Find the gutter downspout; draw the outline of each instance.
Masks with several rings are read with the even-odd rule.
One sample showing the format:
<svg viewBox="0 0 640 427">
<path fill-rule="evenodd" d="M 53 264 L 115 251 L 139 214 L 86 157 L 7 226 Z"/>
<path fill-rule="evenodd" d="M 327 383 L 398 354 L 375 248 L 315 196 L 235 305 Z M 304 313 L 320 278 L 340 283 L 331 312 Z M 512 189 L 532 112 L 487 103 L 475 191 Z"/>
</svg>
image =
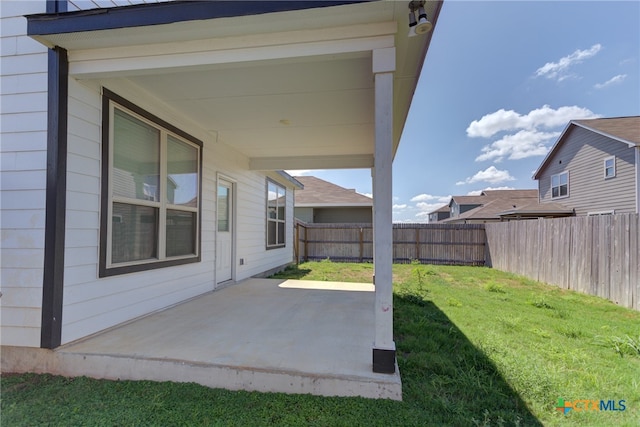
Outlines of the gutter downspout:
<svg viewBox="0 0 640 427">
<path fill-rule="evenodd" d="M 66 49 L 55 47 L 48 50 L 48 69 L 47 140 L 47 162 L 44 258 L 41 319 L 41 348 L 53 349 L 61 345 L 64 276 L 65 225 L 66 205 L 67 143 L 68 99 L 68 58 Z M 58 13 L 67 11 L 67 2 L 62 0 L 47 0 L 47 13 Z"/>
</svg>

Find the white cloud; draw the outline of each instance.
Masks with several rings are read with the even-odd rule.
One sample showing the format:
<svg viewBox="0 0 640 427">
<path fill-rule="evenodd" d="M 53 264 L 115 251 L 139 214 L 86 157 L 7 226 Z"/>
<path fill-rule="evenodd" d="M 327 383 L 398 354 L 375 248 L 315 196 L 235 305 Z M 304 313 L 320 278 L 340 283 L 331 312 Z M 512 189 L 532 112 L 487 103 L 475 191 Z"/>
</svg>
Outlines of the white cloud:
<svg viewBox="0 0 640 427">
<path fill-rule="evenodd" d="M 419 203 L 416 205 L 419 210 L 415 215 L 416 218 L 422 218 L 427 219 L 429 214 L 434 211 L 446 205 L 445 203 Z"/>
<path fill-rule="evenodd" d="M 428 221 L 428 215 L 433 211 L 438 209 L 443 206 L 448 205 L 451 196 L 445 196 L 424 194 L 420 194 L 410 199 L 412 203 L 394 203 L 393 205 L 394 219 L 394 223 L 404 222 L 407 223 L 423 223 Z M 395 202 L 399 200 L 396 198 Z"/>
<path fill-rule="evenodd" d="M 438 202 L 434 203 L 430 203 L 422 202 L 416 204 L 416 208 L 420 211 L 416 214 L 417 217 L 426 216 L 430 213 L 439 208 L 448 204 L 448 200 L 446 203 Z"/>
<path fill-rule="evenodd" d="M 413 198 L 410 199 L 411 202 L 421 202 L 430 200 L 434 200 L 438 198 L 438 196 L 436 196 L 425 194 L 424 193 L 413 197 Z"/>
<path fill-rule="evenodd" d="M 549 129 L 568 124 L 569 120 L 593 118 L 597 116 L 588 109 L 575 106 L 564 106 L 557 109 L 552 109 L 549 105 L 545 105 L 540 108 L 532 110 L 527 115 L 522 115 L 512 110 L 506 110 L 502 109 L 484 116 L 479 120 L 473 120 L 466 130 L 468 137 L 479 137 L 488 138 L 500 132 L 514 131 L 519 130 L 533 130 L 541 127 Z"/>
<path fill-rule="evenodd" d="M 432 203 L 420 202 L 416 204 L 416 207 L 420 209 L 421 211 L 425 211 L 431 209 L 432 206 L 436 205 L 440 206 L 439 205 L 438 203 Z"/>
<path fill-rule="evenodd" d="M 595 44 L 591 48 L 584 50 L 579 50 L 579 49 L 555 62 L 549 62 L 535 71 L 536 78 L 542 76 L 551 79 L 557 79 L 560 81 L 568 77 L 568 70 L 572 65 L 581 63 L 584 60 L 595 56 L 603 47 L 599 44 Z"/>
<path fill-rule="evenodd" d="M 437 201 L 438 203 L 445 204 L 449 202 L 451 196 L 442 196 L 423 194 L 425 193 L 415 196 L 409 200 L 412 202 L 420 202 L 433 201 Z"/>
<path fill-rule="evenodd" d="M 535 156 L 543 156 L 548 152 L 549 148 L 547 144 L 559 136 L 561 132 L 543 132 L 523 130 L 513 135 L 507 135 L 497 141 L 483 147 L 482 152 L 475 160 L 480 161 L 492 160 L 495 162 L 500 162 L 505 158 L 513 160 L 522 159 Z"/>
<path fill-rule="evenodd" d="M 495 184 L 507 181 L 512 181 L 516 179 L 506 170 L 500 170 L 493 166 L 489 166 L 486 170 L 477 172 L 476 174 L 471 177 L 466 178 L 464 181 L 457 182 L 456 185 L 461 185 L 474 183 L 483 181 Z"/>
<path fill-rule="evenodd" d="M 472 137 L 481 137 L 488 138 L 500 133 L 505 133 L 501 138 L 483 147 L 476 161 L 482 161 L 491 160 L 498 163 L 506 158 L 513 160 L 536 156 L 544 156 L 548 151 L 550 143 L 560 135 L 559 128 L 564 126 L 572 120 L 600 117 L 588 109 L 576 106 L 563 106 L 557 109 L 552 108 L 547 104 L 524 115 L 511 110 L 502 109 L 484 116 L 480 120 L 475 120 L 467 127 L 467 136 Z"/>
<path fill-rule="evenodd" d="M 593 86 L 597 89 L 602 89 L 612 85 L 620 83 L 624 81 L 627 76 L 626 74 L 620 74 L 622 75 L 617 75 L 615 76 L 603 83 L 598 83 Z"/>
<path fill-rule="evenodd" d="M 357 190 L 357 193 L 370 198 L 374 198 L 373 197 L 372 193 L 368 193 L 358 192 Z"/>
</svg>

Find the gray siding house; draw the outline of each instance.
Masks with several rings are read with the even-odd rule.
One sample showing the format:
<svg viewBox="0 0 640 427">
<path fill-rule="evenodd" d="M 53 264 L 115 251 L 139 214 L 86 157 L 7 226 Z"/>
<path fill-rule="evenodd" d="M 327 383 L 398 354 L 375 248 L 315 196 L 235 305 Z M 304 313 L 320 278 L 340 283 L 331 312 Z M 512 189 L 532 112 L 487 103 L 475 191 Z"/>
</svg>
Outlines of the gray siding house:
<svg viewBox="0 0 640 427">
<path fill-rule="evenodd" d="M 445 205 L 429 213 L 428 219 L 429 223 L 435 223 L 439 221 L 441 221 L 450 217 L 451 211 L 449 205 Z"/>
<path fill-rule="evenodd" d="M 536 172 L 534 177 L 538 182 L 540 203 L 556 202 L 575 210 L 576 215 L 627 213 L 640 213 L 640 116 L 633 117 L 607 118 L 571 121 L 567 126 Z"/>
<path fill-rule="evenodd" d="M 527 189 L 523 190 L 486 190 L 476 196 L 453 196 L 449 204 L 451 215 L 440 222 L 454 224 L 458 223 L 465 224 L 482 223 L 545 217 L 570 216 L 574 212 L 556 204 L 549 204 L 541 207 L 538 200 L 538 191 L 534 189 Z"/>
<path fill-rule="evenodd" d="M 373 199 L 358 193 L 353 189 L 348 189 L 312 176 L 299 176 L 294 178 L 305 187 L 295 191 L 295 201 L 294 216 L 301 221 L 308 223 L 372 223 Z"/>
</svg>

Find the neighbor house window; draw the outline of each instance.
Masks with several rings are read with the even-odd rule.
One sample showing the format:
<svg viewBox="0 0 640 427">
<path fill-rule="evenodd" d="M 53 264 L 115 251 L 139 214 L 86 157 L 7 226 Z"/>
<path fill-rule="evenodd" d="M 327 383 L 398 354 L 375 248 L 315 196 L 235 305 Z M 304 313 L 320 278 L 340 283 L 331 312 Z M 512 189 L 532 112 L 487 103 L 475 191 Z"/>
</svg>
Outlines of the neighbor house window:
<svg viewBox="0 0 640 427">
<path fill-rule="evenodd" d="M 616 176 L 616 170 L 615 157 L 613 156 L 605 159 L 604 160 L 604 178 L 612 178 Z"/>
<path fill-rule="evenodd" d="M 100 275 L 106 276 L 199 261 L 200 229 L 201 142 L 105 89 L 103 104 L 103 150 L 101 244 Z"/>
<path fill-rule="evenodd" d="M 286 196 L 286 189 L 282 186 L 268 179 L 267 184 L 267 249 L 273 248 L 284 247 L 286 235 L 285 228 L 286 223 L 285 218 Z"/>
<path fill-rule="evenodd" d="M 552 175 L 551 180 L 551 184 L 552 198 L 564 197 L 568 196 L 568 190 L 569 186 L 568 181 L 568 172 L 564 172 L 556 175 Z"/>
</svg>

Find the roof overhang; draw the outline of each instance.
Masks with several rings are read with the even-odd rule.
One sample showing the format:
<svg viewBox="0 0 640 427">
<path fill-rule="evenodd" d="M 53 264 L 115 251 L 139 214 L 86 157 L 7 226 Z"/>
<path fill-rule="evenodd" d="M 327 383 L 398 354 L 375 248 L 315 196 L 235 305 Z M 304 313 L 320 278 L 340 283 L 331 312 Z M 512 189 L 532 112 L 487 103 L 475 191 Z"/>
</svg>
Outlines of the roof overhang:
<svg viewBox="0 0 640 427">
<path fill-rule="evenodd" d="M 193 123 L 214 141 L 225 144 L 248 157 L 250 169 L 263 170 L 337 168 L 368 168 L 373 166 L 374 138 L 374 93 L 372 61 L 373 52 L 380 49 L 395 49 L 393 144 L 396 151 L 432 34 L 408 38 L 408 1 L 251 1 L 175 2 L 28 16 L 28 35 L 49 47 L 58 46 L 68 51 L 70 77 L 90 84 L 104 86 L 121 95 L 140 93 L 147 94 L 186 121 Z M 435 27 L 442 1 L 428 1 L 425 8 Z"/>
<path fill-rule="evenodd" d="M 221 36 L 243 35 L 247 30 L 243 25 L 251 25 L 251 32 L 274 32 L 269 22 L 271 18 L 262 15 L 290 12 L 291 21 L 286 25 L 279 24 L 279 31 L 286 31 L 301 27 L 295 18 L 302 16 L 310 9 L 319 10 L 324 8 L 365 3 L 370 0 L 304 1 L 252 1 L 223 0 L 219 1 L 170 1 L 158 3 L 93 9 L 68 12 L 27 15 L 28 22 L 27 31 L 29 36 L 50 47 L 59 46 L 69 50 L 165 43 L 203 39 L 209 39 Z"/>
<path fill-rule="evenodd" d="M 301 183 L 296 179 L 285 171 L 281 170 L 274 171 L 280 179 L 284 180 L 291 188 L 296 189 L 300 189 L 300 190 L 304 189 L 304 185 Z"/>
<path fill-rule="evenodd" d="M 549 210 L 551 211 L 533 210 L 529 211 L 525 210 L 520 211 L 518 210 L 512 210 L 503 212 L 496 214 L 502 218 L 527 218 L 550 217 L 561 217 L 572 216 L 576 213 L 572 210 Z"/>
</svg>

